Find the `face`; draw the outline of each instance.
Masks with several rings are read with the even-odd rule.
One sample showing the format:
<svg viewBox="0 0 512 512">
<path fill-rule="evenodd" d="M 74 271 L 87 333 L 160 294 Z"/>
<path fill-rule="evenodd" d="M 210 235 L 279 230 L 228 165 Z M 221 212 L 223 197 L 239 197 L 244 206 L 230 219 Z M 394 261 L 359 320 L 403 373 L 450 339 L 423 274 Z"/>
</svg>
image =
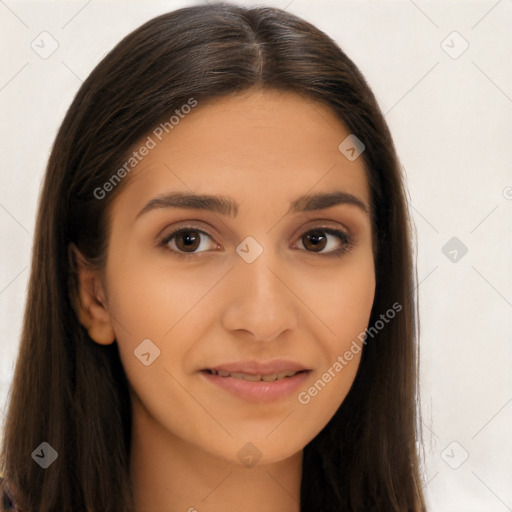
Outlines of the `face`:
<svg viewBox="0 0 512 512">
<path fill-rule="evenodd" d="M 252 91 L 199 105 L 160 139 L 150 133 L 156 144 L 126 178 L 127 184 L 117 196 L 110 211 L 111 229 L 104 280 L 108 311 L 130 385 L 134 417 L 142 417 L 176 441 L 242 465 L 247 451 L 258 453 L 262 463 L 276 462 L 297 453 L 323 429 L 342 403 L 356 375 L 362 351 L 354 349 L 354 341 L 368 325 L 375 289 L 369 190 L 362 158 L 349 161 L 337 147 L 350 133 L 326 106 L 312 103 L 292 93 Z M 336 201 L 308 201 L 299 197 L 340 192 Z M 222 201 L 192 201 L 187 195 L 222 196 Z"/>
</svg>

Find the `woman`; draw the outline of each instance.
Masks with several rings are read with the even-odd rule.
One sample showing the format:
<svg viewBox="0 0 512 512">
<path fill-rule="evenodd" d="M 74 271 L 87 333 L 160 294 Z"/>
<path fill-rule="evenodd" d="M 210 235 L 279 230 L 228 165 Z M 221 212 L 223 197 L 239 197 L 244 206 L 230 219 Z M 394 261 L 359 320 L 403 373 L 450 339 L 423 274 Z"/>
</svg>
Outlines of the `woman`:
<svg viewBox="0 0 512 512">
<path fill-rule="evenodd" d="M 372 93 L 358 69 L 331 39 L 308 23 L 280 9 L 219 4 L 182 9 L 154 18 L 126 37 L 96 67 L 80 89 L 61 126 L 50 157 L 40 203 L 26 313 L 1 453 L 6 499 L 21 510 L 123 511 L 164 510 L 369 511 L 425 511 L 418 465 L 416 305 L 407 206 L 397 157 L 389 131 Z"/>
</svg>

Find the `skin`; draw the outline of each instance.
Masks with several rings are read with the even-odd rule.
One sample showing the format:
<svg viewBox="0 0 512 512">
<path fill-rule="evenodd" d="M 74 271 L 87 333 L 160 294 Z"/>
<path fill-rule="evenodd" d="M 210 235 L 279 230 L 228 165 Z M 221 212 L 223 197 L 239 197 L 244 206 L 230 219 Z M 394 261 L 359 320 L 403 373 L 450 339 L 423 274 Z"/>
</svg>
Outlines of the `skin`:
<svg viewBox="0 0 512 512">
<path fill-rule="evenodd" d="M 298 401 L 297 392 L 307 390 L 343 355 L 368 324 L 375 291 L 375 279 L 370 216 L 354 205 L 342 204 L 321 210 L 287 214 L 291 201 L 303 194 L 340 190 L 353 194 L 369 207 L 370 195 L 362 157 L 350 162 L 337 147 L 350 133 L 328 108 L 293 94 L 258 89 L 198 105 L 131 172 L 111 211 L 111 230 L 105 272 L 95 272 L 80 264 L 80 319 L 95 342 L 106 345 L 117 341 L 130 386 L 133 411 L 131 474 L 136 511 L 237 511 L 298 512 L 303 447 L 321 431 L 339 407 L 353 383 L 362 353 L 358 353 L 306 406 Z M 294 359 L 312 370 L 299 390 L 270 403 L 255 403 L 239 398 L 209 382 L 199 370 L 222 362 L 274 358 Z M 155 196 L 173 191 L 229 195 L 239 203 L 237 217 L 195 209 L 156 208 L 136 218 L 139 211 Z M 187 221 L 213 235 L 200 234 L 201 245 L 188 257 L 171 250 L 186 247 L 175 240 L 164 247 L 155 246 L 154 240 L 178 227 L 187 227 Z M 338 257 L 328 254 L 345 243 L 330 233 L 327 245 L 312 250 L 304 236 L 321 224 L 351 234 L 352 247 Z M 263 247 L 263 253 L 249 265 L 234 250 L 249 235 Z M 147 338 L 160 349 L 160 356 L 146 367 L 133 352 Z M 255 446 L 262 458 L 251 468 L 236 455 L 248 442 Z"/>
</svg>

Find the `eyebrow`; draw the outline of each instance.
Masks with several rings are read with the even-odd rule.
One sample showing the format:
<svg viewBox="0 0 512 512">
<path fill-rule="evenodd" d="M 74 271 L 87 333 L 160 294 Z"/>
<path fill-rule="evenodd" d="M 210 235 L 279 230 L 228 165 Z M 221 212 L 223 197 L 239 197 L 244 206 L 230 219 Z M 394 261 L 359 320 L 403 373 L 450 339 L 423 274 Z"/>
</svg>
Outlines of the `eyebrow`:
<svg viewBox="0 0 512 512">
<path fill-rule="evenodd" d="M 215 212 L 232 217 L 236 217 L 238 213 L 239 204 L 232 198 L 228 196 L 199 194 L 178 192 L 174 192 L 152 198 L 136 216 L 136 220 L 142 215 L 156 209 L 165 208 L 173 208 L 196 209 L 205 210 Z M 368 216 L 369 214 L 369 207 L 361 200 L 352 194 L 342 191 L 334 191 L 327 193 L 311 194 L 303 195 L 292 201 L 287 214 L 325 209 L 342 204 L 346 204 L 355 206 Z"/>
</svg>

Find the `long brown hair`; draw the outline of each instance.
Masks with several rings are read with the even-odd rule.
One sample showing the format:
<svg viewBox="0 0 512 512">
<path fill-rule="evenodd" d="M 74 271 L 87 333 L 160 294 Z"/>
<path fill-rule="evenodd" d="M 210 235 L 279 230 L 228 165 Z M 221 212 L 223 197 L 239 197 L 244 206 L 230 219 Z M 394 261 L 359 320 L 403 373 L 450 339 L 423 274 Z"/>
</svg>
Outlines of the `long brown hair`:
<svg viewBox="0 0 512 512">
<path fill-rule="evenodd" d="M 24 323 L 7 412 L 1 456 L 2 469 L 15 492 L 22 509 L 30 511 L 133 511 L 129 474 L 131 414 L 128 386 L 116 344 L 105 346 L 93 342 L 75 314 L 76 270 L 68 248 L 73 242 L 96 268 L 103 268 L 109 235 L 109 207 L 129 177 L 103 198 L 94 194 L 126 160 L 135 143 L 192 97 L 200 104 L 254 87 L 296 92 L 309 101 L 325 103 L 366 146 L 363 156 L 371 192 L 375 249 L 376 291 L 369 325 L 374 325 L 395 302 L 403 306 L 399 314 L 366 343 L 353 387 L 331 421 L 304 449 L 300 511 L 424 512 L 417 446 L 421 437 L 417 396 L 418 383 L 417 306 L 406 194 L 392 138 L 377 102 L 360 71 L 331 38 L 307 22 L 280 9 L 265 7 L 244 8 L 227 3 L 184 8 L 156 17 L 125 37 L 95 68 L 79 90 L 64 119 L 53 146 L 40 199 Z M 58 452 L 58 460 L 44 471 L 30 455 L 44 441 Z"/>
</svg>

